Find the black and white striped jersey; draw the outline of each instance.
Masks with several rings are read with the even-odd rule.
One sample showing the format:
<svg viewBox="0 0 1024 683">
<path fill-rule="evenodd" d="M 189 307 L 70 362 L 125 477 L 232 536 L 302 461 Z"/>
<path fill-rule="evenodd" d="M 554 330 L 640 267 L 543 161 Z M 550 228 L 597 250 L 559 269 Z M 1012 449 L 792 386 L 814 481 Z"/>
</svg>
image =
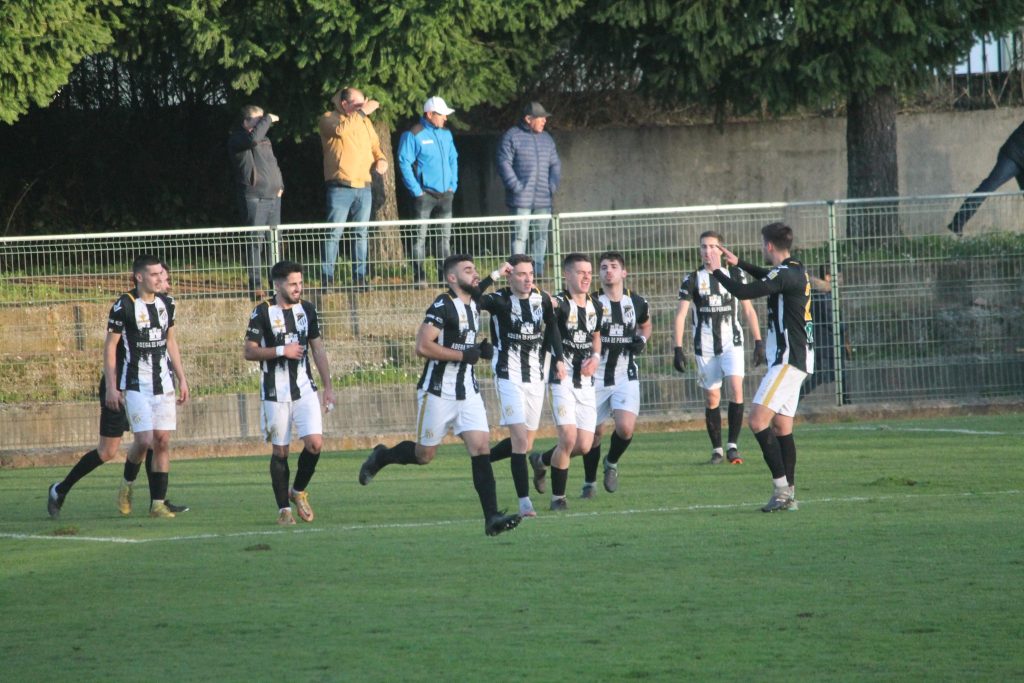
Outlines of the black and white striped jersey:
<svg viewBox="0 0 1024 683">
<path fill-rule="evenodd" d="M 480 308 L 489 312 L 492 341 L 495 347 L 494 370 L 496 377 L 519 383 L 544 382 L 551 335 L 557 329 L 550 295 L 534 287 L 527 297 L 521 299 L 513 293 L 510 287 L 505 287 L 492 293 L 483 295 L 480 300 Z"/>
<path fill-rule="evenodd" d="M 595 374 L 595 379 L 598 386 L 612 386 L 623 381 L 638 381 L 638 371 L 633 352 L 628 348 L 638 331 L 638 327 L 649 320 L 649 303 L 641 296 L 626 289 L 620 301 L 612 301 L 603 291 L 593 294 L 594 301 L 600 312 L 601 349 L 601 363 Z"/>
<path fill-rule="evenodd" d="M 812 318 L 810 307 L 810 281 L 803 265 L 793 258 L 787 258 L 777 266 L 769 269 L 740 261 L 738 266 L 757 279 L 747 284 L 740 284 L 725 275 L 722 269 L 714 271 L 714 277 L 738 299 L 751 299 L 767 296 L 768 319 L 767 324 L 766 355 L 770 366 L 788 364 L 808 374 L 812 373 L 814 364 Z"/>
<path fill-rule="evenodd" d="M 133 390 L 149 395 L 161 395 L 174 392 L 172 373 L 167 352 L 167 338 L 169 330 L 174 325 L 175 305 L 173 298 L 165 294 L 156 294 L 154 300 L 148 303 L 140 300 L 137 289 L 121 295 L 114 303 L 109 313 L 107 331 L 121 335 L 117 367 L 118 384 L 121 391 Z"/>
<path fill-rule="evenodd" d="M 443 347 L 462 351 L 478 343 L 480 332 L 480 316 L 476 301 L 464 302 L 450 289 L 437 297 L 427 310 L 423 323 L 436 327 L 441 332 L 436 342 Z M 417 386 L 417 390 L 424 390 L 433 395 L 447 399 L 464 400 L 470 395 L 479 393 L 479 387 L 472 365 L 459 361 L 443 361 L 431 359 L 426 362 Z"/>
<path fill-rule="evenodd" d="M 313 378 L 309 342 L 321 336 L 317 312 L 310 302 L 303 300 L 289 308 L 284 308 L 277 304 L 275 298 L 261 302 L 253 309 L 244 339 L 258 343 L 263 349 L 296 343 L 302 347 L 303 353 L 300 359 L 294 360 L 282 356 L 260 362 L 261 376 L 261 400 L 285 403 L 295 401 L 318 390 Z"/>
<path fill-rule="evenodd" d="M 693 334 L 695 355 L 705 358 L 716 356 L 735 347 L 741 347 L 743 343 L 743 333 L 739 318 L 740 302 L 712 276 L 706 268 L 701 268 L 686 275 L 681 283 L 678 295 L 680 300 L 690 301 L 692 305 Z M 730 267 L 727 272 L 730 278 L 742 284 L 747 284 L 751 280 L 744 271 L 737 267 Z"/>
<path fill-rule="evenodd" d="M 594 385 L 594 376 L 584 377 L 581 373 L 581 366 L 593 353 L 593 334 L 600 328 L 600 311 L 592 297 L 588 296 L 584 306 L 579 306 L 566 290 L 553 297 L 554 310 L 559 329 L 563 350 L 563 359 L 573 386 L 577 388 Z M 554 366 L 549 374 L 549 383 L 558 384 L 562 382 L 555 377 Z"/>
</svg>

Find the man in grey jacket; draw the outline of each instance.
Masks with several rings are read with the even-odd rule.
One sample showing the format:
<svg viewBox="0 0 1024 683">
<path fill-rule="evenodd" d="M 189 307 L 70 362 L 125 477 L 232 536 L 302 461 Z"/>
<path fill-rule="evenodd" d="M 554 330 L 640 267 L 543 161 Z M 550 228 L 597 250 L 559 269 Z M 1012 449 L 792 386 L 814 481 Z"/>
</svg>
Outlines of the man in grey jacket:
<svg viewBox="0 0 1024 683">
<path fill-rule="evenodd" d="M 228 140 L 228 149 L 241 225 L 276 227 L 280 222 L 282 197 L 284 188 L 282 175 L 275 158 L 270 140 L 266 137 L 271 125 L 279 120 L 278 116 L 264 112 L 261 107 L 254 105 L 242 106 L 240 123 L 231 133 Z M 258 300 L 264 297 L 261 248 L 268 241 L 264 232 L 260 237 L 254 238 L 248 247 L 247 259 L 249 292 L 252 299 Z"/>
<path fill-rule="evenodd" d="M 539 102 L 532 102 L 524 109 L 522 121 L 504 133 L 499 144 L 496 161 L 498 172 L 506 189 L 506 205 L 518 215 L 551 214 L 553 205 L 553 196 L 560 183 L 561 165 L 553 138 L 544 129 L 549 114 Z M 550 218 L 518 221 L 513 229 L 510 254 L 529 253 L 533 258 L 537 279 L 543 277 Z M 527 252 L 527 240 L 532 236 L 530 248 Z"/>
</svg>

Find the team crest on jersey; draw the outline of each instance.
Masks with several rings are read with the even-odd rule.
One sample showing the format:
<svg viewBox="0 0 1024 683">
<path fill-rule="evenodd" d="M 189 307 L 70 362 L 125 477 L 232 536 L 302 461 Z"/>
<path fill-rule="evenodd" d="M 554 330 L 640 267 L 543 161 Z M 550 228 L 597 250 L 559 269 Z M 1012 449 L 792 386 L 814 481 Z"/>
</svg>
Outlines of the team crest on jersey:
<svg viewBox="0 0 1024 683">
<path fill-rule="evenodd" d="M 588 308 L 586 320 L 587 324 L 587 329 L 592 330 L 596 329 L 597 317 L 596 311 Z"/>
<path fill-rule="evenodd" d="M 623 321 L 626 326 L 631 326 L 635 323 L 636 315 L 634 306 L 628 300 L 624 300 L 622 308 L 622 313 Z"/>
<path fill-rule="evenodd" d="M 166 326 L 168 317 L 168 313 L 166 309 L 161 309 L 158 315 L 161 326 Z"/>
</svg>

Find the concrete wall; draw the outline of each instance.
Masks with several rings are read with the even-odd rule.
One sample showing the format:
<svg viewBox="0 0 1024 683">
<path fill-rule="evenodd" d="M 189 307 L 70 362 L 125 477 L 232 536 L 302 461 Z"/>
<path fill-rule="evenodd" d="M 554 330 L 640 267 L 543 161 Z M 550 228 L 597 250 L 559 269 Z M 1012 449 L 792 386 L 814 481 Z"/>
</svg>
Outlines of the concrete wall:
<svg viewBox="0 0 1024 683">
<path fill-rule="evenodd" d="M 728 124 L 722 134 L 709 125 L 655 128 L 560 131 L 554 118 L 552 130 L 563 162 L 563 185 L 556 199 L 556 210 L 564 212 L 755 202 L 837 199 L 846 197 L 845 118 L 790 120 Z M 900 115 L 897 120 L 900 195 L 925 195 L 970 192 L 990 170 L 1000 145 L 1024 117 L 1024 107 L 974 112 Z M 504 192 L 493 163 L 498 136 L 457 136 L 461 165 L 458 215 L 505 215 Z"/>
</svg>

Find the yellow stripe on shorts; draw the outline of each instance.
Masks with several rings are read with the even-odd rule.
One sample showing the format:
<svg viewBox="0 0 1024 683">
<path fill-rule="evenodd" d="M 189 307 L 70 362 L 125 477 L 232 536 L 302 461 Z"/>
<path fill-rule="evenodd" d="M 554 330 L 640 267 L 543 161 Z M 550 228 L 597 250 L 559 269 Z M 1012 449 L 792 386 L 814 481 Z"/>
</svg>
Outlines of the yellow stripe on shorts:
<svg viewBox="0 0 1024 683">
<path fill-rule="evenodd" d="M 782 382 L 786 373 L 791 366 L 784 364 L 775 380 L 766 393 L 764 400 L 764 405 L 769 405 L 771 402 L 775 393 Z"/>
</svg>

